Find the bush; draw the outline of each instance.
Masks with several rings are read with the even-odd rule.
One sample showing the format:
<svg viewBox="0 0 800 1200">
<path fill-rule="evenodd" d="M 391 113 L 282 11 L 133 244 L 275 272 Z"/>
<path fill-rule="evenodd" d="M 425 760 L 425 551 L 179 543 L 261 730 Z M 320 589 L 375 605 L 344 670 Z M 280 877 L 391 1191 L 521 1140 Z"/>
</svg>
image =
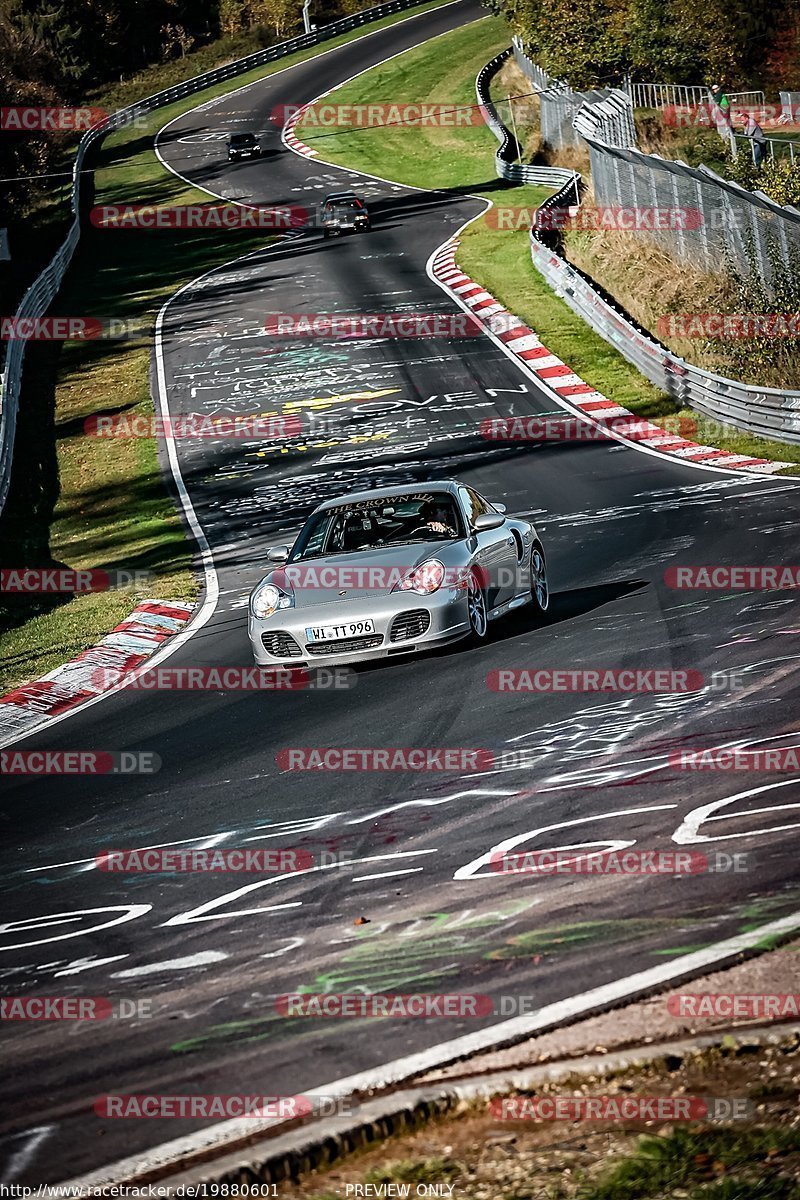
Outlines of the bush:
<svg viewBox="0 0 800 1200">
<path fill-rule="evenodd" d="M 729 155 L 727 173 L 729 178 L 749 190 L 760 190 L 777 204 L 800 206 L 800 164 L 794 165 L 787 159 L 767 159 L 759 170 L 755 167 L 748 147 L 739 150 L 738 158 L 734 160 Z"/>
</svg>

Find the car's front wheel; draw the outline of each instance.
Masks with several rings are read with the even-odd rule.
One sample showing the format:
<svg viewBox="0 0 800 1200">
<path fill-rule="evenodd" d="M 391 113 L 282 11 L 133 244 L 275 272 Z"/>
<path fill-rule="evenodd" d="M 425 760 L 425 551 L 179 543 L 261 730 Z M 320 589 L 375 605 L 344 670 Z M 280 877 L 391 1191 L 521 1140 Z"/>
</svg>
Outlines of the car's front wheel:
<svg viewBox="0 0 800 1200">
<path fill-rule="evenodd" d="M 488 619 L 485 594 L 473 572 L 469 581 L 467 592 L 467 602 L 470 631 L 470 640 L 474 643 L 482 642 L 486 637 L 488 626 Z"/>
<path fill-rule="evenodd" d="M 545 556 L 541 542 L 535 541 L 531 550 L 530 569 L 530 587 L 532 603 L 538 615 L 542 615 L 547 612 L 549 605 L 549 590 Z"/>
</svg>

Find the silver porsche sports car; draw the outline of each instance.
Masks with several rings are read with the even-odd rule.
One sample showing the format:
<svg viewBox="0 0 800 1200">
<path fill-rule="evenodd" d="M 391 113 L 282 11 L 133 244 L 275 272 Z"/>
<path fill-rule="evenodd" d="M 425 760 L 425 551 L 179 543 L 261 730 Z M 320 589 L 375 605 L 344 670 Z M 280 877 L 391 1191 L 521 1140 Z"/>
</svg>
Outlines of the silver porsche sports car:
<svg viewBox="0 0 800 1200">
<path fill-rule="evenodd" d="M 350 494 L 322 503 L 308 519 L 292 547 L 273 547 L 267 557 L 274 567 L 251 592 L 249 607 L 249 634 L 257 665 L 287 668 L 346 664 L 424 651 L 468 636 L 476 643 L 485 638 L 489 621 L 530 602 L 539 616 L 547 610 L 549 598 L 544 551 L 531 521 L 505 515 L 505 505 L 489 502 L 471 487 L 453 480 L 415 486 L 377 489 Z"/>
</svg>

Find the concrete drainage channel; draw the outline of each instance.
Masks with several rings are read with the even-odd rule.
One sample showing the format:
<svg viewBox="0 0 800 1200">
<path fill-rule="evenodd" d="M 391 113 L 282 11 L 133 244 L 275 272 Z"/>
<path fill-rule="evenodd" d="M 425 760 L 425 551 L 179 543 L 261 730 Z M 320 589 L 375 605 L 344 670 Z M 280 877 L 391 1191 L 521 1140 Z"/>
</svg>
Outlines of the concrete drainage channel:
<svg viewBox="0 0 800 1200">
<path fill-rule="evenodd" d="M 680 1060 L 723 1045 L 746 1052 L 755 1047 L 778 1046 L 792 1039 L 800 1039 L 800 1022 L 717 1031 L 713 1034 L 672 1040 L 515 1069 L 511 1068 L 476 1077 L 465 1077 L 440 1084 L 400 1090 L 362 1102 L 354 1113 L 315 1121 L 313 1126 L 306 1125 L 234 1151 L 205 1164 L 154 1176 L 168 1195 L 203 1195 L 202 1184 L 252 1185 L 296 1181 L 308 1173 L 334 1163 L 359 1150 L 373 1146 L 388 1137 L 412 1131 L 428 1121 L 452 1113 L 459 1105 L 468 1104 L 516 1091 L 529 1092 L 548 1084 L 590 1076 L 608 1076 L 621 1070 L 641 1067 L 666 1058 Z M 137 1178 L 137 1184 L 153 1181 Z"/>
</svg>

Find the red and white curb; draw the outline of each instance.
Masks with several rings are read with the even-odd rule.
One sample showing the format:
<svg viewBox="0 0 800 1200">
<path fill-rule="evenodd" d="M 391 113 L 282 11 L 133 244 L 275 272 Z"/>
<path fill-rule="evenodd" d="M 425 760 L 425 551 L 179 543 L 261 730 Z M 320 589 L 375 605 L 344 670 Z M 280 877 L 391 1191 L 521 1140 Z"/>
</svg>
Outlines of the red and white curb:
<svg viewBox="0 0 800 1200">
<path fill-rule="evenodd" d="M 287 121 L 282 132 L 282 140 L 287 147 L 295 153 L 303 157 L 310 158 L 317 157 L 318 152 L 298 139 L 294 131 L 297 125 L 303 118 L 306 110 L 312 105 L 308 104 L 298 109 Z"/>
<path fill-rule="evenodd" d="M 16 736 L 47 724 L 47 718 L 59 716 L 83 703 L 100 695 L 123 682 L 125 676 L 139 667 L 188 622 L 194 606 L 183 602 L 147 600 L 138 604 L 128 616 L 96 645 L 39 679 L 24 685 L 0 697 L 0 739 Z"/>
<path fill-rule="evenodd" d="M 436 252 L 431 263 L 431 274 L 489 330 L 493 331 L 509 352 L 521 360 L 530 371 L 562 399 L 591 418 L 621 422 L 616 431 L 623 437 L 664 454 L 688 461 L 739 470 L 771 473 L 793 464 L 751 457 L 692 442 L 656 424 L 640 418 L 593 388 L 547 348 L 533 331 L 458 267 L 455 260 L 459 239 L 451 239 Z M 624 422 L 629 417 L 631 428 L 626 430 Z"/>
</svg>

